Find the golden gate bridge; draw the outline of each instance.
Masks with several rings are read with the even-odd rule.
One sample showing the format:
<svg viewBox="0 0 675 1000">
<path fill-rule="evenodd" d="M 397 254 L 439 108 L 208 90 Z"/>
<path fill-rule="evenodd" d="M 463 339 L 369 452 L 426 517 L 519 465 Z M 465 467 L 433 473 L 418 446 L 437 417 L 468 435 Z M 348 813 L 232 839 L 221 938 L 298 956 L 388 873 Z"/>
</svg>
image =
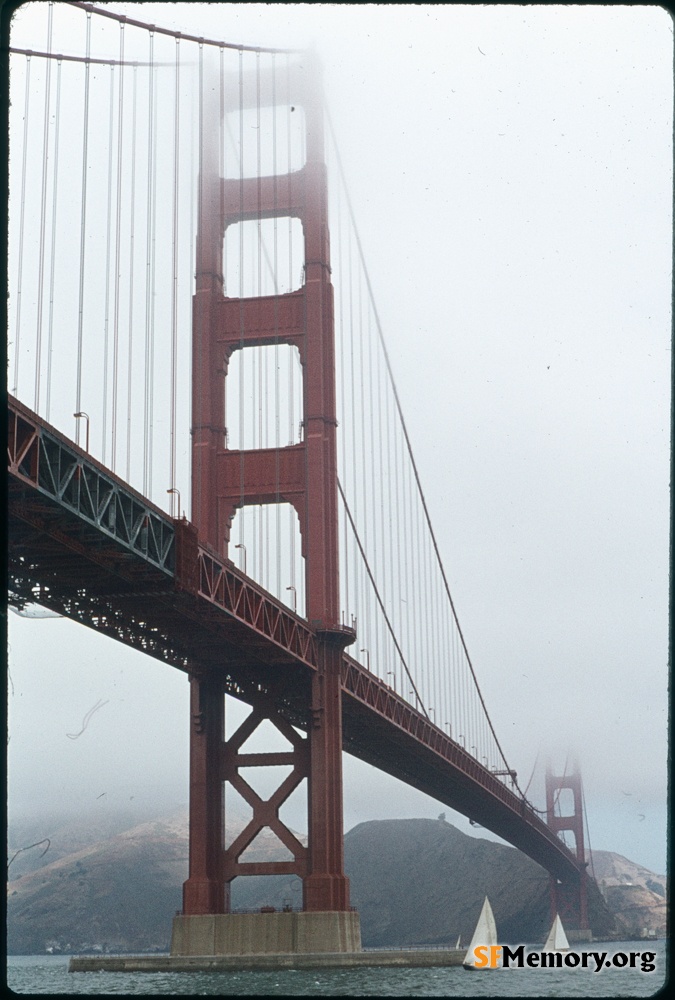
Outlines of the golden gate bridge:
<svg viewBox="0 0 675 1000">
<path fill-rule="evenodd" d="M 333 134 L 321 98 L 321 71 L 312 53 L 249 47 L 169 30 L 82 3 L 44 4 L 43 37 L 11 51 L 8 467 L 10 600 L 19 606 L 35 602 L 183 670 L 190 676 L 190 866 L 181 919 L 229 912 L 229 883 L 239 875 L 294 874 L 302 879 L 304 912 L 345 914 L 347 941 L 356 941 L 343 860 L 342 749 L 423 791 L 519 847 L 551 873 L 554 896 L 571 887 L 581 928 L 587 926 L 583 815 L 579 774 L 548 777 L 546 811 L 530 803 L 498 739 L 458 620 L 401 407 Z M 302 845 L 278 814 L 281 806 L 304 781 L 307 792 L 308 845 Z M 224 786 L 230 783 L 252 810 L 251 822 L 228 844 L 224 838 Z M 246 861 L 242 855 L 267 826 L 287 849 L 287 861 Z M 245 753 L 243 744 L 265 719 L 289 742 L 286 752 Z M 275 793 L 264 801 L 244 777 L 246 767 L 283 767 L 288 771 Z M 250 715 L 227 741 L 223 732 L 226 693 L 250 705 Z M 574 813 L 562 818 L 555 806 L 562 788 L 573 790 Z M 558 834 L 572 832 L 573 850 Z"/>
</svg>

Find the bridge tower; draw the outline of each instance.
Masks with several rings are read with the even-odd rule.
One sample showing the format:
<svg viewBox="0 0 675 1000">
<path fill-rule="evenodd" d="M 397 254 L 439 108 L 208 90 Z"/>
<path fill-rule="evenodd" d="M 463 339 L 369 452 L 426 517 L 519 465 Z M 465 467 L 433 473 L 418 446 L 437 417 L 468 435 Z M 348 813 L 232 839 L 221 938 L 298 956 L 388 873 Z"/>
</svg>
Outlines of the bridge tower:
<svg viewBox="0 0 675 1000">
<path fill-rule="evenodd" d="M 574 851 L 581 867 L 585 870 L 586 862 L 584 835 L 584 818 L 581 774 L 576 764 L 572 773 L 555 776 L 551 768 L 547 767 L 545 780 L 547 824 L 558 835 L 564 831 L 571 832 L 575 839 Z M 577 929 L 584 932 L 589 930 L 587 903 L 587 878 L 583 870 L 577 882 L 563 883 L 550 874 L 551 918 L 558 912 L 563 923 L 572 926 L 577 925 Z M 570 790 L 572 794 L 572 812 L 560 814 L 560 793 L 564 790 Z"/>
<path fill-rule="evenodd" d="M 337 471 L 333 294 L 331 278 L 323 117 L 318 68 L 308 56 L 285 71 L 284 81 L 293 109 L 304 109 L 306 158 L 303 167 L 285 175 L 221 178 L 217 143 L 223 106 L 205 108 L 201 139 L 200 207 L 196 254 L 196 288 L 193 307 L 192 514 L 200 542 L 227 558 L 233 517 L 241 506 L 289 502 L 298 514 L 305 567 L 306 616 L 317 637 L 319 668 L 304 680 L 304 738 L 274 711 L 275 700 L 286 692 L 278 679 L 245 694 L 254 711 L 226 743 L 224 732 L 225 677 L 195 669 L 191 677 L 190 782 L 190 866 L 183 897 L 183 919 L 229 914 L 229 884 L 238 875 L 291 874 L 303 879 L 303 914 L 275 914 L 269 925 L 282 918 L 304 918 L 300 950 L 360 950 L 359 916 L 351 910 L 343 856 L 341 669 L 343 649 L 356 639 L 354 630 L 340 624 L 338 564 Z M 303 440 L 282 448 L 230 449 L 224 422 L 228 365 L 234 351 L 274 344 L 289 344 L 299 351 L 303 382 Z M 298 290 L 282 294 L 243 298 L 223 296 L 223 243 L 226 227 L 248 220 L 288 217 L 300 219 L 304 241 L 304 282 Z M 255 86 L 246 89 L 236 77 L 225 82 L 225 112 L 276 105 L 274 72 L 259 71 Z M 224 783 L 230 781 L 252 808 L 253 819 L 228 848 L 224 846 Z M 279 808 L 303 778 L 307 778 L 308 842 L 305 848 L 279 818 Z M 292 764 L 292 771 L 269 800 L 263 801 L 242 778 L 240 767 Z M 243 862 L 239 857 L 267 825 L 293 854 L 293 861 Z M 243 754 L 241 745 L 266 718 L 292 743 L 289 753 Z M 254 930 L 252 950 L 288 950 L 284 943 L 270 944 L 269 930 Z M 182 953 L 204 945 L 189 945 L 183 933 Z M 228 926 L 237 918 L 271 916 L 233 914 Z"/>
</svg>

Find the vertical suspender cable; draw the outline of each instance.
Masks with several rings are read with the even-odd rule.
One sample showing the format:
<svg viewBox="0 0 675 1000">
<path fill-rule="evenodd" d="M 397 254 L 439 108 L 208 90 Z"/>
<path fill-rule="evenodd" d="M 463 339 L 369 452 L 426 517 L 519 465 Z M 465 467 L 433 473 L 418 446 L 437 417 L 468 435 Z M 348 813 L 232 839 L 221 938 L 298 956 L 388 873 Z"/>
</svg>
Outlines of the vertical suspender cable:
<svg viewBox="0 0 675 1000">
<path fill-rule="evenodd" d="M 172 263 L 172 311 L 171 334 L 171 390 L 170 413 L 170 485 L 173 490 L 176 486 L 176 458 L 177 361 L 178 297 L 178 207 L 180 134 L 179 126 L 180 84 L 180 37 L 175 38 L 175 64 L 174 83 L 175 89 L 173 150 L 174 154 L 173 173 Z M 171 516 L 180 517 L 180 506 L 176 511 L 177 495 L 171 492 Z"/>
<path fill-rule="evenodd" d="M 355 381 L 356 377 L 355 368 L 354 318 L 353 265 L 351 231 L 348 249 L 349 287 L 348 294 L 349 300 L 350 368 L 351 433 L 352 440 L 351 444 L 352 458 L 352 487 L 354 491 L 354 515 L 355 523 L 358 523 L 358 483 L 356 463 L 357 459 L 356 432 Z M 361 615 L 358 563 L 354 573 L 354 607 L 357 615 Z"/>
<path fill-rule="evenodd" d="M 382 368 L 376 359 L 377 389 L 376 408 L 377 418 L 377 453 L 379 461 L 379 473 L 376 480 L 379 487 L 378 502 L 376 506 L 380 513 L 380 518 L 384 517 L 385 474 L 384 469 L 384 435 L 382 421 L 383 414 L 382 409 L 383 405 L 382 396 Z M 383 580 L 387 579 L 388 557 L 391 561 L 391 554 L 385 540 L 386 525 L 382 522 L 380 531 L 381 553 L 381 572 Z M 392 610 L 392 618 L 396 599 L 393 582 L 390 578 L 389 599 Z M 383 631 L 383 647 L 385 652 L 388 645 L 386 631 Z M 399 621 L 400 601 L 396 609 L 395 619 Z M 395 685 L 395 672 L 394 675 L 394 687 Z M 385 658 L 389 659 L 384 652 Z"/>
<path fill-rule="evenodd" d="M 261 54 L 257 50 L 256 55 L 256 145 L 257 205 L 257 296 L 262 297 L 262 250 L 263 234 L 262 230 L 261 185 L 262 166 L 261 159 L 261 91 L 260 62 Z M 262 349 L 256 349 L 258 369 L 258 447 L 262 449 L 264 445 L 264 427 L 266 423 L 266 395 L 264 391 L 264 372 L 266 368 L 266 352 Z M 258 580 L 266 587 L 266 552 L 264 524 L 267 520 L 268 508 L 258 505 Z"/>
<path fill-rule="evenodd" d="M 395 470 L 396 445 L 395 440 L 395 424 L 392 413 L 393 403 L 389 384 L 385 382 L 386 430 L 386 447 L 388 480 L 389 488 L 387 492 L 387 518 L 389 525 L 388 545 L 390 556 L 390 589 L 393 599 L 398 598 L 397 618 L 402 622 L 405 616 L 405 628 L 400 628 L 403 644 L 409 656 L 409 634 L 407 616 L 410 598 L 409 585 L 404 599 L 402 587 L 403 581 L 409 582 L 402 569 L 402 559 L 406 554 L 405 549 L 407 542 L 405 528 L 405 484 L 398 476 Z M 401 692 L 405 697 L 404 676 L 401 672 Z M 399 503 L 399 489 L 403 501 Z M 396 552 L 396 564 L 393 558 Z"/>
<path fill-rule="evenodd" d="M 34 410 L 39 412 L 42 356 L 43 298 L 44 282 L 44 259 L 46 220 L 47 175 L 48 160 L 49 118 L 51 71 L 51 58 L 47 58 L 46 62 L 43 143 L 42 183 L 41 198 L 39 261 L 36 350 L 34 402 Z M 52 36 L 53 2 L 49 2 L 47 51 L 51 54 Z"/>
<path fill-rule="evenodd" d="M 114 288 L 113 353 L 112 419 L 111 467 L 114 472 L 116 466 L 117 444 L 118 373 L 119 369 L 119 352 L 120 278 L 122 190 L 123 139 L 124 107 L 124 35 L 125 23 L 120 21 L 120 70 L 119 77 L 117 145 L 116 214 L 115 275 Z"/>
<path fill-rule="evenodd" d="M 199 42 L 198 69 L 198 110 L 197 119 L 198 133 L 197 137 L 198 149 L 198 189 L 196 226 L 197 230 L 197 256 L 198 266 L 202 266 L 201 241 L 205 238 L 204 227 L 204 202 L 205 188 L 203 172 L 205 167 L 203 129 L 204 131 L 204 104 L 203 43 Z M 197 381 L 197 389 L 198 397 L 196 411 L 200 424 L 199 428 L 194 431 L 201 437 L 204 433 L 202 405 L 202 368 L 203 346 L 202 312 L 200 308 L 197 312 L 199 318 L 200 328 L 196 331 L 198 352 L 197 363 L 197 370 L 199 374 Z M 202 510 L 202 462 L 203 448 L 199 447 L 198 452 L 198 468 L 196 472 L 198 491 L 197 504 L 198 510 Z M 197 275 L 197 282 L 204 279 Z"/>
<path fill-rule="evenodd" d="M 151 487 L 151 423 L 152 331 L 154 309 L 153 296 L 153 246 L 154 164 L 153 160 L 154 144 L 154 32 L 150 30 L 149 37 L 148 104 L 148 135 L 146 237 L 146 301 L 144 391 L 144 450 L 143 493 L 149 498 Z"/>
<path fill-rule="evenodd" d="M 276 595 L 282 599 L 281 562 L 281 527 L 280 464 L 280 412 L 281 400 L 280 396 L 279 349 L 279 318 L 278 243 L 278 221 L 277 217 L 278 193 L 276 84 L 277 69 L 275 56 L 273 54 L 271 59 L 272 89 L 272 161 L 274 221 L 273 226 L 273 250 L 274 306 L 274 398 L 275 402 L 274 423 L 275 469 L 275 528 L 276 548 L 275 557 Z"/>
<path fill-rule="evenodd" d="M 218 229 L 218 246 L 219 262 L 223 279 L 222 290 L 223 296 L 228 294 L 226 258 L 224 241 L 225 237 L 224 226 L 225 213 L 224 190 L 224 180 L 226 173 L 225 144 L 225 129 L 226 125 L 225 104 L 225 88 L 224 49 L 222 46 L 219 50 L 219 108 L 218 131 L 218 182 L 219 204 Z M 228 426 L 229 422 L 227 398 L 228 390 L 227 375 L 231 354 L 222 358 L 223 366 L 223 405 L 221 416 L 224 429 L 224 448 L 229 447 L 229 433 Z M 230 139 L 231 133 L 228 122 L 227 128 Z"/>
<path fill-rule="evenodd" d="M 104 315 L 103 372 L 102 429 L 102 460 L 105 465 L 106 459 L 107 419 L 108 401 L 109 314 L 110 284 L 110 256 L 112 205 L 113 124 L 114 110 L 114 63 L 111 63 L 110 69 L 108 145 L 107 200 L 105 284 Z"/>
<path fill-rule="evenodd" d="M 185 278 L 187 287 L 192 291 L 192 283 L 195 272 L 195 265 L 192 253 L 192 247 L 196 246 L 195 219 L 195 213 L 200 181 L 195 175 L 195 155 L 196 145 L 194 137 L 195 115 L 190 112 L 190 155 L 189 188 L 190 219 L 189 230 L 190 239 L 187 260 L 188 269 Z M 194 390 L 194 363 L 192 350 L 190 350 L 190 366 L 188 410 L 192 421 Z M 194 483 L 193 468 L 193 450 L 190 446 L 188 450 L 188 480 L 190 484 Z M 192 491 L 190 489 L 190 500 L 188 512 L 188 518 L 192 520 L 193 514 Z M 189 97 L 194 100 L 194 74 L 190 74 L 192 89 Z M 195 427 L 192 433 L 196 433 Z"/>
<path fill-rule="evenodd" d="M 380 446 L 380 442 L 376 440 L 375 435 L 373 369 L 372 337 L 370 304 L 367 302 L 368 368 L 369 425 L 370 429 L 370 453 L 368 463 L 370 467 L 370 484 L 369 488 L 372 526 L 372 559 L 379 576 L 378 566 L 379 550 L 377 532 L 376 509 L 376 498 L 375 457 Z M 375 646 L 375 658 L 380 674 L 383 666 L 380 660 L 379 637 L 379 629 L 376 621 L 374 630 Z M 382 575 L 383 596 L 386 601 L 386 576 Z M 377 607 L 374 613 L 377 615 Z"/>
<path fill-rule="evenodd" d="M 363 319 L 362 272 L 359 268 L 357 275 L 358 303 L 358 322 L 359 366 L 358 383 L 359 389 L 358 412 L 360 419 L 360 446 L 357 451 L 360 456 L 359 485 L 362 497 L 362 521 L 363 525 L 362 538 L 364 549 L 367 555 L 369 550 L 368 543 L 368 509 L 366 483 L 366 449 L 365 404 L 364 394 L 365 384 L 364 373 L 365 369 L 364 352 Z M 369 649 L 370 613 L 369 590 L 365 583 L 365 576 L 363 580 L 362 598 L 363 602 L 363 624 L 368 631 L 365 636 L 366 648 Z"/>
<path fill-rule="evenodd" d="M 14 367 L 13 394 L 17 396 L 18 390 L 20 350 L 22 283 L 24 246 L 27 160 L 27 154 L 29 127 L 31 56 L 27 54 L 26 61 L 26 72 L 25 89 L 22 170 L 20 216 L 17 302 Z"/>
<path fill-rule="evenodd" d="M 155 372 L 154 364 L 155 354 L 155 323 L 156 271 L 157 183 L 157 166 L 158 158 L 157 154 L 158 132 L 158 86 L 159 76 L 152 65 L 152 106 L 153 110 L 152 121 L 152 173 L 151 196 L 152 201 L 151 216 L 152 223 L 151 240 L 151 300 L 150 323 L 149 390 L 149 452 L 148 467 L 149 471 L 148 492 L 148 497 L 152 497 L 154 464 L 153 459 L 154 435 L 154 419 L 155 411 L 154 406 Z"/>
<path fill-rule="evenodd" d="M 50 418 L 52 360 L 53 324 L 56 250 L 57 214 L 58 172 L 60 120 L 61 84 L 62 61 L 60 58 L 57 62 L 57 76 L 55 114 L 54 141 L 53 194 L 51 254 L 49 315 L 48 328 L 46 418 L 48 422 Z"/>
<path fill-rule="evenodd" d="M 86 53 L 87 59 L 85 64 L 84 133 L 82 165 L 81 209 L 80 220 L 80 227 L 79 294 L 77 348 L 77 374 L 75 412 L 82 412 L 82 382 L 83 336 L 84 284 L 85 262 L 86 234 L 87 184 L 88 156 L 89 112 L 89 89 L 91 38 L 91 11 L 87 11 Z M 77 420 L 76 425 L 76 442 L 79 446 L 81 421 Z"/>
<path fill-rule="evenodd" d="M 340 436 L 342 460 L 341 477 L 347 483 L 346 454 L 346 407 L 345 400 L 346 372 L 343 289 L 344 279 L 342 221 L 341 186 L 338 181 L 337 192 L 338 201 L 337 208 L 338 270 L 339 275 L 338 296 L 338 325 L 340 344 L 340 360 L 341 364 L 340 391 L 341 408 L 340 419 L 342 426 L 342 432 Z M 349 561 L 347 547 L 349 535 L 347 530 L 348 526 L 346 510 L 345 509 L 343 533 L 344 545 L 343 563 L 341 577 L 344 582 L 344 595 L 345 599 L 344 612 L 347 616 L 350 610 L 349 575 Z"/>
<path fill-rule="evenodd" d="M 293 161 L 292 152 L 291 107 L 290 60 L 286 55 L 286 103 L 287 141 L 287 202 L 290 203 L 291 175 Z M 294 509 L 289 509 L 289 539 L 291 574 L 290 585 L 294 588 L 293 592 L 297 594 L 298 580 L 296 574 L 296 513 Z M 289 445 L 294 445 L 296 432 L 295 421 L 294 357 L 289 365 L 288 382 Z M 288 291 L 292 290 L 294 286 L 293 279 L 293 249 L 291 217 L 288 221 Z"/>
<path fill-rule="evenodd" d="M 132 409 L 133 400 L 132 395 L 133 348 L 134 308 L 135 236 L 136 163 L 137 88 L 137 64 L 133 64 L 132 107 L 131 168 L 130 213 L 129 288 L 128 341 L 127 380 L 127 425 L 126 448 L 126 479 L 129 483 L 131 476 L 131 443 Z"/>
<path fill-rule="evenodd" d="M 239 536 L 243 544 L 245 522 L 244 487 L 245 410 L 244 377 L 246 352 L 244 350 L 245 341 L 244 336 L 245 327 L 244 310 L 244 227 L 241 221 L 238 229 L 239 235 L 239 303 L 240 335 L 239 396 L 239 438 L 240 460 L 239 477 L 240 495 Z M 244 87 L 243 51 L 239 50 L 238 66 L 239 110 L 239 214 L 240 221 L 243 217 L 244 195 Z"/>
</svg>

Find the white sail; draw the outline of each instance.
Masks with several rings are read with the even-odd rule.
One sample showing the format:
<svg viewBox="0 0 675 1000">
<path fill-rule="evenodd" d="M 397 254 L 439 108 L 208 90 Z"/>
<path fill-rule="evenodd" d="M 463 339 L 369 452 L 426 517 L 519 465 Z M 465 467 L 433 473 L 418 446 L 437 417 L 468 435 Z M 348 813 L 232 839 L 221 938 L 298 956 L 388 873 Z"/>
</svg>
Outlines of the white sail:
<svg viewBox="0 0 675 1000">
<path fill-rule="evenodd" d="M 474 949 L 479 946 L 490 946 L 498 944 L 497 931 L 494 916 L 488 899 L 486 896 L 478 922 L 463 962 L 465 967 L 469 967 L 476 968 Z"/>
<path fill-rule="evenodd" d="M 565 951 L 569 950 L 569 943 L 565 931 L 557 913 L 548 936 L 543 947 L 543 951 L 550 952 L 561 951 Z"/>
</svg>

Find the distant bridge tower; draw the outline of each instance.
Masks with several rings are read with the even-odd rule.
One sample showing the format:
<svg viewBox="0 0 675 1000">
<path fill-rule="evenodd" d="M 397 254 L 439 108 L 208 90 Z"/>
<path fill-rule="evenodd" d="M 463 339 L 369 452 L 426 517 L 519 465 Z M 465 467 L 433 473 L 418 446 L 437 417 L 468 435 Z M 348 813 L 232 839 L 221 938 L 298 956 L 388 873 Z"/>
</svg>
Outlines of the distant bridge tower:
<svg viewBox="0 0 675 1000">
<path fill-rule="evenodd" d="M 577 763 L 572 772 L 561 776 L 554 775 L 549 765 L 545 778 L 547 824 L 557 834 L 564 832 L 571 832 L 575 840 L 574 851 L 582 867 L 587 865 L 584 838 L 584 813 L 581 775 Z M 551 875 L 550 879 L 552 916 L 557 911 L 563 922 L 578 921 L 578 929 L 584 931 L 589 929 L 587 902 L 587 879 L 585 873 L 580 876 L 577 883 L 563 884 Z M 572 811 L 565 814 L 561 813 L 561 808 L 565 806 L 565 797 L 561 800 L 561 793 L 569 789 L 572 793 Z"/>
<path fill-rule="evenodd" d="M 342 762 L 341 666 L 344 648 L 355 640 L 355 631 L 340 624 L 338 564 L 337 471 L 333 293 L 331 279 L 322 106 L 317 66 L 307 57 L 289 68 L 282 87 L 271 71 L 260 72 L 252 87 L 243 86 L 244 76 L 225 81 L 225 112 L 276 106 L 278 92 L 305 111 L 306 160 L 302 167 L 284 175 L 221 178 L 216 138 L 221 134 L 217 96 L 206 114 L 201 142 L 200 206 L 193 319 L 192 516 L 201 542 L 227 558 L 231 524 L 237 509 L 247 505 L 289 502 L 298 514 L 305 564 L 306 616 L 317 638 L 319 668 L 311 673 L 269 671 L 263 682 L 237 693 L 253 706 L 252 714 L 226 743 L 224 733 L 224 695 L 228 689 L 225 674 L 201 674 L 197 664 L 191 680 L 190 866 L 183 897 L 184 916 L 229 913 L 229 884 L 238 875 L 289 874 L 303 879 L 303 911 L 345 914 L 332 922 L 347 940 L 335 948 L 321 939 L 312 950 L 353 950 L 361 944 L 345 927 L 358 928 L 358 916 L 350 911 L 348 879 L 344 876 Z M 273 344 L 291 345 L 299 351 L 303 382 L 303 435 L 300 443 L 276 448 L 229 449 L 225 425 L 225 389 L 229 360 L 235 351 Z M 223 296 L 223 240 L 226 227 L 246 221 L 284 217 L 300 219 L 304 240 L 304 280 L 300 289 L 282 294 L 241 298 Z M 303 779 L 307 778 L 308 844 L 305 848 L 279 818 L 279 808 Z M 228 781 L 251 807 L 253 819 L 226 850 L 224 844 L 224 783 Z M 239 768 L 291 764 L 292 770 L 269 800 L 263 801 L 245 780 Z M 242 745 L 263 720 L 269 720 L 291 744 L 288 753 L 243 754 Z M 269 862 L 239 860 L 263 827 L 269 827 L 293 856 L 293 860 Z M 296 704 L 301 700 L 303 737 L 274 710 L 294 686 Z"/>
</svg>

